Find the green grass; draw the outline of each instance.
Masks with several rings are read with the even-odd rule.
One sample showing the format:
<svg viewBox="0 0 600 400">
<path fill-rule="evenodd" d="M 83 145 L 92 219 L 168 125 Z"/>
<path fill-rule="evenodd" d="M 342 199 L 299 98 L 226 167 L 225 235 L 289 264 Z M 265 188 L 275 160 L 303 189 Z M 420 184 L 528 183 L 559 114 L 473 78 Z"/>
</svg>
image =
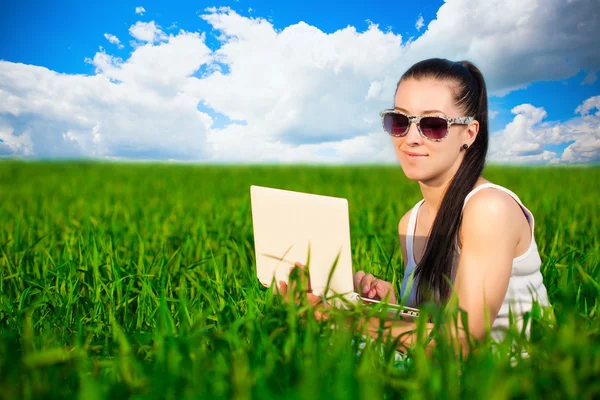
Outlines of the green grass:
<svg viewBox="0 0 600 400">
<path fill-rule="evenodd" d="M 421 198 L 417 183 L 406 180 L 400 167 L 210 166 L 103 164 L 73 162 L 31 163 L 0 162 L 0 399 L 52 398 L 298 398 L 325 399 L 368 398 L 591 398 L 600 396 L 600 168 L 530 168 L 488 167 L 483 176 L 516 192 L 536 218 L 535 234 L 543 264 L 542 270 L 556 319 L 532 312 L 532 337 L 529 343 L 515 332 L 516 351 L 505 344 L 494 350 L 488 341 L 467 356 L 456 359 L 447 345 L 440 344 L 431 358 L 425 357 L 422 343 L 412 349 L 408 361 L 395 362 L 392 346 L 371 343 L 358 355 L 360 334 L 351 328 L 302 318 L 299 311 L 261 287 L 255 277 L 249 186 L 254 184 L 349 198 L 354 266 L 398 284 L 404 271 L 397 232 L 398 219 Z M 531 356 L 523 359 L 515 354 L 523 346 Z"/>
</svg>

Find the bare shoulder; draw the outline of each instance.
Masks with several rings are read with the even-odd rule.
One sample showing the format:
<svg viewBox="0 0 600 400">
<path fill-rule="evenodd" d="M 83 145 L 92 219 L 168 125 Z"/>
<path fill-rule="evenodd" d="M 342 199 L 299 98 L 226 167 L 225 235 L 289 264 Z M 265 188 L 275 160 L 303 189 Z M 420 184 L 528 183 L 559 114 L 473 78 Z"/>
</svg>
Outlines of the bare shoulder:
<svg viewBox="0 0 600 400">
<path fill-rule="evenodd" d="M 522 213 L 521 209 L 517 202 L 506 192 L 492 188 L 484 188 L 473 195 L 466 204 L 463 213 L 463 219 L 472 216 L 479 218 L 488 217 L 492 218 L 501 217 L 509 218 L 514 217 L 519 217 Z"/>
<path fill-rule="evenodd" d="M 461 234 L 468 234 L 477 235 L 494 230 L 496 234 L 506 234 L 518 239 L 519 231 L 519 219 L 524 218 L 523 213 L 519 205 L 508 193 L 492 188 L 485 188 L 474 194 L 466 204 L 463 211 L 463 217 L 461 225 Z"/>
<path fill-rule="evenodd" d="M 401 237 L 406 235 L 407 230 L 410 216 L 412 209 L 409 209 L 401 218 L 399 222 L 398 228 L 398 232 Z"/>
</svg>

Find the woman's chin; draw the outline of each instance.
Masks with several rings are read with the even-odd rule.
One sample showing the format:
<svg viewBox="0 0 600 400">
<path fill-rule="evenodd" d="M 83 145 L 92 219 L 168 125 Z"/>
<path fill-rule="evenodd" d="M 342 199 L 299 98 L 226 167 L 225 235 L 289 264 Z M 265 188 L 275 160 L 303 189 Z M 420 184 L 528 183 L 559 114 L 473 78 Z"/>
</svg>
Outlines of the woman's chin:
<svg viewBox="0 0 600 400">
<path fill-rule="evenodd" d="M 406 177 L 410 180 L 412 180 L 417 181 L 426 179 L 428 175 L 422 168 L 420 169 L 412 165 L 405 165 L 401 163 L 401 167 Z"/>
<path fill-rule="evenodd" d="M 407 179 L 415 181 L 421 181 L 426 179 L 426 175 L 421 172 L 422 173 L 416 172 L 418 171 L 404 170 L 404 173 L 407 178 Z"/>
</svg>

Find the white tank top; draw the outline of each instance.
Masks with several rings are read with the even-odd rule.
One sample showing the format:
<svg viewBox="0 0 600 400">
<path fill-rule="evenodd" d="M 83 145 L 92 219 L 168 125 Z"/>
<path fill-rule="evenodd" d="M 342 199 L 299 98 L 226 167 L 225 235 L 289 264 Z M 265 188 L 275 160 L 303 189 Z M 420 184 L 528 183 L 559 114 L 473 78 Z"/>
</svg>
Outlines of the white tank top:
<svg viewBox="0 0 600 400">
<path fill-rule="evenodd" d="M 507 291 L 501 307 L 491 327 L 491 335 L 495 340 L 500 341 L 504 338 L 506 329 L 509 325 L 509 306 L 512 310 L 513 317 L 516 321 L 520 330 L 522 326 L 522 317 L 524 313 L 532 309 L 533 298 L 536 298 L 541 306 L 549 306 L 549 301 L 540 270 L 541 262 L 534 236 L 534 216 L 523 204 L 516 194 L 501 186 L 490 183 L 484 183 L 471 191 L 464 200 L 463 209 L 469 199 L 480 190 L 487 188 L 493 188 L 501 190 L 507 193 L 516 200 L 524 212 L 530 225 L 532 238 L 529 248 L 521 255 L 513 259 L 512 269 Z M 424 200 L 424 198 L 415 205 L 411 211 L 406 237 L 406 249 L 408 261 L 401 289 L 401 296 L 403 300 L 407 296 L 405 303 L 409 306 L 416 306 L 415 292 L 417 280 L 413 280 L 416 263 L 413 254 L 413 239 L 416 226 L 417 212 Z M 456 257 L 452 273 L 452 283 L 454 281 L 460 250 L 455 239 L 456 249 Z M 526 333 L 529 338 L 530 324 L 526 328 Z"/>
</svg>

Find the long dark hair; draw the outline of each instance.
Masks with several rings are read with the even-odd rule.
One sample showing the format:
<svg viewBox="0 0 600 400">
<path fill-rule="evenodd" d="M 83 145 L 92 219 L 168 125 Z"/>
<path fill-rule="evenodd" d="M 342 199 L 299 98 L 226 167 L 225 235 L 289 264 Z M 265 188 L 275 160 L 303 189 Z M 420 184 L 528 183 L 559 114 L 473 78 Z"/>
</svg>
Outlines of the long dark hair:
<svg viewBox="0 0 600 400">
<path fill-rule="evenodd" d="M 415 268 L 415 280 L 418 279 L 416 295 L 417 303 L 426 301 L 445 302 L 450 298 L 451 288 L 449 282 L 452 276 L 456 253 L 455 248 L 458 231 L 462 218 L 462 211 L 465 198 L 475 185 L 484 168 L 488 147 L 488 106 L 486 86 L 482 73 L 474 64 L 468 61 L 453 62 L 445 59 L 433 58 L 416 63 L 403 74 L 398 84 L 407 79 L 415 79 L 432 78 L 450 83 L 454 94 L 455 105 L 464 112 L 463 116 L 474 116 L 479 123 L 479 130 L 475 140 L 467 150 L 462 162 L 445 193 L 432 227 L 423 258 Z"/>
</svg>

